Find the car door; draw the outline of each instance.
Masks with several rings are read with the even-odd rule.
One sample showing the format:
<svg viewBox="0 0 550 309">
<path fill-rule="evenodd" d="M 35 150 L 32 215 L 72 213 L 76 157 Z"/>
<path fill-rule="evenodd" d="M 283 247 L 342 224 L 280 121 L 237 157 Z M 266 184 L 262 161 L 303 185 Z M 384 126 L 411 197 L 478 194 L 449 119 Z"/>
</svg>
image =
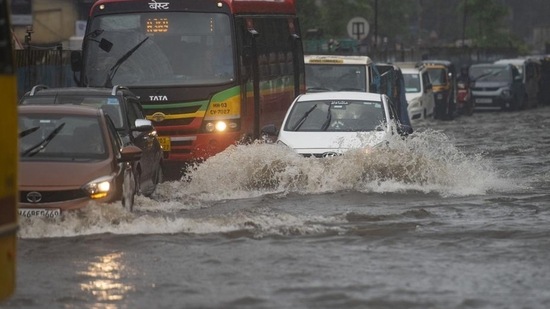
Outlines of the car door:
<svg viewBox="0 0 550 309">
<path fill-rule="evenodd" d="M 140 103 L 136 98 L 126 97 L 125 100 L 127 111 L 127 115 L 131 131 L 130 134 L 130 138 L 131 142 L 142 150 L 142 155 L 140 161 L 141 170 L 140 177 L 140 188 L 145 190 L 147 186 L 152 185 L 154 176 L 156 171 L 155 166 L 158 165 L 157 151 L 155 143 L 156 139 L 152 131 L 143 132 L 141 131 L 131 130 L 136 128 L 135 124 L 137 119 L 145 119 Z"/>
<path fill-rule="evenodd" d="M 427 71 L 422 71 L 422 94 L 423 106 L 425 106 L 426 112 L 426 116 L 432 116 L 434 113 L 435 105 L 435 101 L 431 82 Z"/>
</svg>

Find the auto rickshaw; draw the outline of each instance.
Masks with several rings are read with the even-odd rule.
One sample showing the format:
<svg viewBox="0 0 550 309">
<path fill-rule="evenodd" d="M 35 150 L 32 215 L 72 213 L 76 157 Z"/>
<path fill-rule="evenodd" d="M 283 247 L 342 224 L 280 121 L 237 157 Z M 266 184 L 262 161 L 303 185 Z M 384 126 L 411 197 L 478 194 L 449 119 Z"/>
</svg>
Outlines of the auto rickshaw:
<svg viewBox="0 0 550 309">
<path fill-rule="evenodd" d="M 435 107 L 434 118 L 444 120 L 449 120 L 454 118 L 456 110 L 456 74 L 454 66 L 450 61 L 442 60 L 426 60 L 421 62 L 419 65 L 423 65 L 428 71 L 430 78 L 435 101 Z"/>
</svg>

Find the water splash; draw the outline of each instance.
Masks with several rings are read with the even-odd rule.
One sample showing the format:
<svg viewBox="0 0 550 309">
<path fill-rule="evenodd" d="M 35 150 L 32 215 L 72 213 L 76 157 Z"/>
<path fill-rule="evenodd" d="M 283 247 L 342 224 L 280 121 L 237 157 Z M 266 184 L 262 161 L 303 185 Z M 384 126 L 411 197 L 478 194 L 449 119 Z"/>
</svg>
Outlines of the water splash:
<svg viewBox="0 0 550 309">
<path fill-rule="evenodd" d="M 423 132 L 416 133 L 405 139 L 397 136 L 389 139 L 387 145 L 372 151 L 359 150 L 350 151 L 341 156 L 322 158 L 304 158 L 284 145 L 259 143 L 233 146 L 188 171 L 189 181 L 175 182 L 164 185 L 171 188 L 163 192 L 165 200 L 175 198 L 185 200 L 196 198 L 206 201 L 255 197 L 263 194 L 277 192 L 295 192 L 303 194 L 313 194 L 346 190 L 357 190 L 365 192 L 399 192 L 411 190 L 425 192 L 435 192 L 444 196 L 485 194 L 490 191 L 507 189 L 512 185 L 480 154 L 466 154 L 453 145 L 447 136 L 439 132 L 428 130 Z"/>
<path fill-rule="evenodd" d="M 127 212 L 119 202 L 108 205 L 92 204 L 80 211 L 67 214 L 59 219 L 22 219 L 20 233 L 22 238 L 63 237 L 107 233 L 120 234 L 221 233 L 259 237 L 266 234 L 300 234 L 334 232 L 326 221 L 346 219 L 329 216 L 294 215 L 274 212 L 267 208 L 257 207 L 263 203 L 258 200 L 271 196 L 278 198 L 291 194 L 319 194 L 350 190 L 366 193 L 408 193 L 415 192 L 454 196 L 483 195 L 495 191 L 506 191 L 519 188 L 513 181 L 503 177 L 482 154 L 468 154 L 458 149 L 447 136 L 439 132 L 429 130 L 416 133 L 405 139 L 394 137 L 387 140 L 387 145 L 374 150 L 353 150 L 340 156 L 323 158 L 304 158 L 284 145 L 260 143 L 233 146 L 188 171 L 186 180 L 162 183 L 151 199 L 140 196 L 136 199 L 136 213 Z M 226 205 L 225 201 L 243 199 Z M 246 205 L 240 209 L 234 205 Z"/>
</svg>

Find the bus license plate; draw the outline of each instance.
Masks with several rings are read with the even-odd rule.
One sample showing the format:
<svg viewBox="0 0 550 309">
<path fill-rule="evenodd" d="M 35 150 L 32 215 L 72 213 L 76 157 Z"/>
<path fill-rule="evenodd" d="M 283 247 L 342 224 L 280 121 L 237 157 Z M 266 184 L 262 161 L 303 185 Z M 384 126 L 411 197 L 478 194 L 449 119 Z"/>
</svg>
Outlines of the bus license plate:
<svg viewBox="0 0 550 309">
<path fill-rule="evenodd" d="M 161 146 L 163 151 L 170 151 L 171 147 L 170 138 L 171 137 L 159 136 L 157 138 Z"/>
<path fill-rule="evenodd" d="M 60 216 L 61 214 L 61 210 L 59 209 L 53 209 L 31 208 L 23 208 L 25 209 L 20 208 L 18 211 L 20 216 L 28 218 L 33 217 L 38 217 L 55 218 Z"/>
</svg>

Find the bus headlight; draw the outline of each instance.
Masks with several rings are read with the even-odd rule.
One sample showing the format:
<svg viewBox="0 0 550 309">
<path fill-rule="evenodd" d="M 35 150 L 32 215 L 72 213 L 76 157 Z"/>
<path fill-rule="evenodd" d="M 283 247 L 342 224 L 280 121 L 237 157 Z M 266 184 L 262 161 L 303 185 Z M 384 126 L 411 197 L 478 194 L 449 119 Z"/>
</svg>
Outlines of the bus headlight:
<svg viewBox="0 0 550 309">
<path fill-rule="evenodd" d="M 112 185 L 113 177 L 109 176 L 105 176 L 94 180 L 84 185 L 82 189 L 87 192 L 92 199 L 98 199 L 106 197 L 109 193 L 111 189 Z"/>
<path fill-rule="evenodd" d="M 218 132 L 224 132 L 229 130 L 233 130 L 233 131 L 238 129 L 238 123 L 234 121 L 210 121 L 205 124 L 205 131 L 209 133 Z"/>
</svg>

